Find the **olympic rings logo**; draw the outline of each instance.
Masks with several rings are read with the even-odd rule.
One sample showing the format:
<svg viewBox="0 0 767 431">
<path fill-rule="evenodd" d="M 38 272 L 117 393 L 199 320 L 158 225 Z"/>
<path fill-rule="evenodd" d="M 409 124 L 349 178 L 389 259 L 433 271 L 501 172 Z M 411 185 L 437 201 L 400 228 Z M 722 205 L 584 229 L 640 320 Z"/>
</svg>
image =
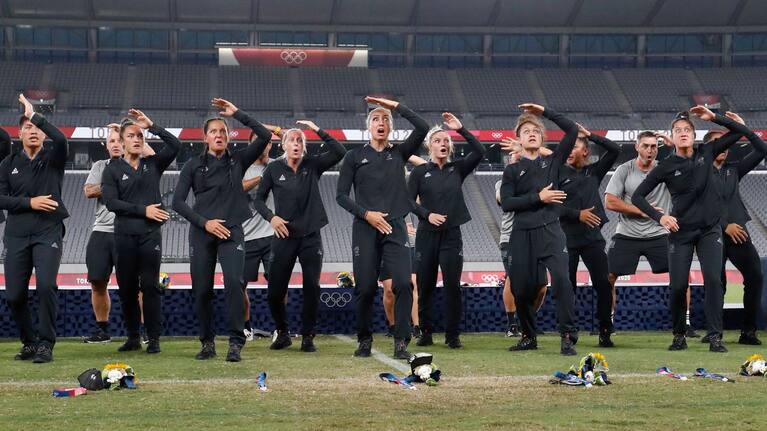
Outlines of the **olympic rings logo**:
<svg viewBox="0 0 767 431">
<path fill-rule="evenodd" d="M 337 292 L 330 293 L 326 292 L 322 292 L 320 296 L 320 301 L 325 304 L 329 308 L 342 308 L 349 304 L 352 300 L 352 295 L 348 292 L 343 293 Z"/>
<path fill-rule="evenodd" d="M 308 54 L 304 51 L 289 50 L 285 50 L 280 53 L 280 58 L 288 64 L 291 65 L 298 65 L 307 59 Z"/>
<path fill-rule="evenodd" d="M 499 281 L 499 277 L 493 274 L 483 274 L 481 278 L 486 283 L 496 285 Z"/>
<path fill-rule="evenodd" d="M 503 133 L 499 132 L 492 132 L 492 138 L 495 139 L 501 139 L 503 137 Z"/>
</svg>

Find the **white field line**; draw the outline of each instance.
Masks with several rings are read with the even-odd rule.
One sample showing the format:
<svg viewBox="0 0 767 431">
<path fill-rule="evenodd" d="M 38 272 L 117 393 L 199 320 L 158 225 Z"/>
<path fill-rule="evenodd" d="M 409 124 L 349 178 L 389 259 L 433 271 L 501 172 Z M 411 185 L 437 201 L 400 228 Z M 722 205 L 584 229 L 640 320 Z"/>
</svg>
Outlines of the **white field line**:
<svg viewBox="0 0 767 431">
<path fill-rule="evenodd" d="M 399 360 L 394 359 L 375 349 L 371 349 L 371 353 L 373 358 L 386 365 L 393 368 L 398 371 L 403 373 L 410 374 L 411 370 L 410 366 Z M 353 345 L 357 342 L 348 336 L 338 334 L 334 337 Z"/>
</svg>

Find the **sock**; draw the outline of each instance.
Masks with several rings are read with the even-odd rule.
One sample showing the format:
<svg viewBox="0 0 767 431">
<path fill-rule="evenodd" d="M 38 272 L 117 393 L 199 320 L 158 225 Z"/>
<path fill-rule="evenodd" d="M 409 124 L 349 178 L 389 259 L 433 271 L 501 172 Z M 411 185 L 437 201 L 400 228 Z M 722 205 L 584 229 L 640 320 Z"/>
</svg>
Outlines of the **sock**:
<svg viewBox="0 0 767 431">
<path fill-rule="evenodd" d="M 102 332 L 107 333 L 109 332 L 109 322 L 107 321 L 96 321 L 97 325 Z"/>
<path fill-rule="evenodd" d="M 686 323 L 689 327 L 690 325 L 690 313 L 688 310 L 686 313 Z"/>
<path fill-rule="evenodd" d="M 507 312 L 506 314 L 507 318 L 507 322 L 509 326 L 516 323 L 516 312 Z"/>
</svg>

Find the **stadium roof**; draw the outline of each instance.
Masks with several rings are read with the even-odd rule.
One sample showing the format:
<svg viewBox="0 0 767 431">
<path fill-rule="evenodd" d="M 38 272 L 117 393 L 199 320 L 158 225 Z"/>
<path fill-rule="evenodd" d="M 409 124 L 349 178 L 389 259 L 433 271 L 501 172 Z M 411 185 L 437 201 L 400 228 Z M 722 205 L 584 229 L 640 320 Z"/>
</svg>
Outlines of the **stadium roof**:
<svg viewBox="0 0 767 431">
<path fill-rule="evenodd" d="M 372 26 L 384 31 L 433 31 L 450 27 L 455 31 L 508 32 L 534 32 L 591 31 L 608 28 L 615 32 L 689 31 L 693 28 L 727 27 L 739 31 L 764 31 L 767 27 L 767 1 L 760 0 L 443 0 L 146 0 L 6 0 L 0 3 L 0 23 L 15 25 L 36 24 L 45 25 L 116 26 L 182 28 L 256 28 L 260 29 L 331 30 L 370 31 Z"/>
</svg>

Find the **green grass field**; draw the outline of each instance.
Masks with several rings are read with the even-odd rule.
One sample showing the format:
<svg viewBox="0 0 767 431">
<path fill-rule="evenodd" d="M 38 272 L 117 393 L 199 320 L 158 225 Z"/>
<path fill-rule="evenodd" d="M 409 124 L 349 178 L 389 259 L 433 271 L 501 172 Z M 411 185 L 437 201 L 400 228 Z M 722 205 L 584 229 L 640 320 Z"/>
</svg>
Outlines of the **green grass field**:
<svg viewBox="0 0 767 431">
<path fill-rule="evenodd" d="M 730 303 L 742 303 L 743 299 L 743 283 L 727 283 L 727 289 L 725 293 L 724 302 L 725 304 Z"/>
<path fill-rule="evenodd" d="M 350 356 L 355 346 L 349 338 L 317 337 L 318 353 L 308 354 L 298 351 L 298 342 L 285 351 L 268 351 L 268 341 L 262 339 L 246 345 L 241 364 L 225 363 L 226 343 L 219 341 L 219 358 L 205 362 L 192 359 L 200 344 L 191 338 L 168 338 L 162 341 L 163 353 L 151 357 L 142 352 L 117 354 L 118 341 L 102 345 L 87 345 L 70 338 L 57 343 L 54 363 L 41 365 L 12 360 L 19 346 L 17 340 L 0 340 L 0 390 L 2 394 L 1 430 L 62 429 L 249 429 L 363 429 L 367 430 L 390 429 L 643 429 L 764 429 L 767 418 L 767 378 L 736 378 L 736 384 L 707 380 L 680 381 L 654 374 L 657 367 L 667 365 L 677 372 L 691 374 L 698 367 L 735 376 L 744 358 L 763 349 L 737 345 L 735 331 L 725 336 L 730 352 L 726 354 L 709 353 L 706 346 L 691 338 L 687 352 L 667 352 L 671 336 L 666 333 L 621 333 L 615 336 L 616 349 L 596 349 L 596 337 L 581 334 L 578 357 L 563 357 L 558 354 L 558 337 L 549 335 L 539 338 L 539 351 L 512 354 L 505 349 L 514 341 L 499 334 L 464 334 L 465 349 L 453 352 L 440 343 L 429 349 L 443 373 L 443 380 L 437 388 L 421 385 L 415 392 L 378 380 L 378 373 L 388 371 L 403 374 L 377 358 L 360 359 Z M 135 391 L 102 391 L 75 398 L 53 398 L 50 393 L 55 387 L 76 386 L 76 375 L 90 367 L 100 368 L 113 361 L 125 361 L 136 369 L 140 388 Z M 589 388 L 549 385 L 547 377 L 556 370 L 565 371 L 588 351 L 602 351 L 610 363 L 611 386 Z M 258 391 L 255 377 L 263 370 L 269 374 L 269 392 Z M 389 356 L 392 340 L 378 335 L 373 347 Z"/>
</svg>

